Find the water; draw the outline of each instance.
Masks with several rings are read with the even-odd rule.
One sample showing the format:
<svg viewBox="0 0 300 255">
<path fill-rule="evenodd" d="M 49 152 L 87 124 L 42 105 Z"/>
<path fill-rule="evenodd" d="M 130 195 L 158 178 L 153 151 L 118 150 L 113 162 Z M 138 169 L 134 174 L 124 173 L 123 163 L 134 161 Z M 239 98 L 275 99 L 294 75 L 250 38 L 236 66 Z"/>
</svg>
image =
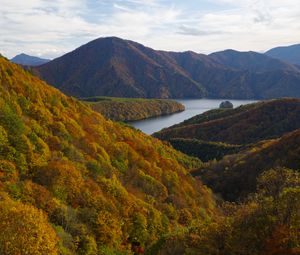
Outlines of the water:
<svg viewBox="0 0 300 255">
<path fill-rule="evenodd" d="M 185 107 L 185 111 L 165 116 L 161 116 L 153 118 L 142 120 L 131 122 L 130 124 L 136 128 L 147 134 L 151 134 L 158 131 L 162 129 L 179 123 L 196 115 L 200 114 L 204 112 L 212 109 L 219 108 L 220 103 L 226 99 L 179 99 L 175 101 L 182 103 Z M 229 100 L 235 107 L 246 104 L 252 103 L 257 101 L 251 100 Z"/>
</svg>

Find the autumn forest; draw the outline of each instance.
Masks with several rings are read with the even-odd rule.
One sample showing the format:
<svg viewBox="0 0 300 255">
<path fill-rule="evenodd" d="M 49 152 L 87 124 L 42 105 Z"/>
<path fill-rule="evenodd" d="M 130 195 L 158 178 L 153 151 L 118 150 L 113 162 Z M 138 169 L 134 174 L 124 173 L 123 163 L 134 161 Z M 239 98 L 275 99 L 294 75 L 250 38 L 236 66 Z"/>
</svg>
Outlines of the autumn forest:
<svg viewBox="0 0 300 255">
<path fill-rule="evenodd" d="M 0 55 L 0 254 L 9 255 L 27 254 L 32 255 L 131 255 L 135 254 L 168 255 L 300 255 L 300 120 L 300 100 L 291 98 L 273 99 L 229 109 L 219 109 L 211 110 L 149 136 L 129 125 L 119 121 L 145 118 L 184 110 L 184 106 L 174 101 L 165 101 L 150 99 L 75 98 L 64 94 L 37 77 L 37 73 L 30 68 L 14 64 Z"/>
</svg>

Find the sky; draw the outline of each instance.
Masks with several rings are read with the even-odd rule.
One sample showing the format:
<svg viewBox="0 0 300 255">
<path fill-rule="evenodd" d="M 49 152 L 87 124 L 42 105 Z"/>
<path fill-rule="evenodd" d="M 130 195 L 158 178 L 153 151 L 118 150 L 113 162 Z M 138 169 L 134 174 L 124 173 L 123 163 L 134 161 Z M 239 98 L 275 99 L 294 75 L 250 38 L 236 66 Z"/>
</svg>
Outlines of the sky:
<svg viewBox="0 0 300 255">
<path fill-rule="evenodd" d="M 54 58 L 62 55 L 92 40 L 100 37 L 115 36 L 135 41 L 155 49 L 174 51 L 185 51 L 190 50 L 205 54 L 230 48 L 242 51 L 254 51 L 263 52 L 274 47 L 300 43 L 300 0 L 196 0 L 177 0 L 173 1 L 163 0 L 0 0 L 0 53 L 9 58 L 21 53 L 48 58 Z"/>
</svg>

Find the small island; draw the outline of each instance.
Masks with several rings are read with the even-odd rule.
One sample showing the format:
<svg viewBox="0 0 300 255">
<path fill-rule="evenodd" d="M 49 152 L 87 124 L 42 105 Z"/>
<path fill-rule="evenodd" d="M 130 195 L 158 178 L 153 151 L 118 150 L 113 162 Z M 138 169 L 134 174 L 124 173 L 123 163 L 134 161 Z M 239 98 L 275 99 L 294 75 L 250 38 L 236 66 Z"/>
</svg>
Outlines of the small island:
<svg viewBox="0 0 300 255">
<path fill-rule="evenodd" d="M 233 109 L 233 104 L 229 101 L 225 101 L 221 102 L 221 103 L 219 107 L 221 109 Z"/>
<path fill-rule="evenodd" d="M 184 111 L 185 109 L 184 105 L 174 100 L 166 99 L 152 99 L 130 98 L 124 98 L 102 97 L 83 98 L 82 100 L 88 103 L 92 108 L 94 110 L 100 113 L 105 117 L 114 121 L 121 121 L 126 122 L 140 120 L 159 116 L 172 114 L 178 112 Z"/>
</svg>

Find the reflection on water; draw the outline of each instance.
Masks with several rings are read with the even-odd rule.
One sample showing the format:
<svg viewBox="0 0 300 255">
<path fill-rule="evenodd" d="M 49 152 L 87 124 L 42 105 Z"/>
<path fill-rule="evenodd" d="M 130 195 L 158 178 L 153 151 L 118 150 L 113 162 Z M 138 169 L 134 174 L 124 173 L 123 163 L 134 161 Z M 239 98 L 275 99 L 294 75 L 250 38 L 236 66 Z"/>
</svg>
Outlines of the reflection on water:
<svg viewBox="0 0 300 255">
<path fill-rule="evenodd" d="M 151 134 L 158 131 L 162 129 L 179 123 L 194 116 L 202 113 L 209 110 L 213 109 L 218 108 L 221 102 L 226 100 L 224 99 L 179 99 L 175 100 L 185 105 L 185 111 L 179 113 L 175 113 L 175 114 L 148 119 L 136 121 L 130 123 L 131 125 L 147 134 Z M 255 102 L 257 102 L 253 100 L 228 100 L 233 103 L 234 107 Z"/>
</svg>

